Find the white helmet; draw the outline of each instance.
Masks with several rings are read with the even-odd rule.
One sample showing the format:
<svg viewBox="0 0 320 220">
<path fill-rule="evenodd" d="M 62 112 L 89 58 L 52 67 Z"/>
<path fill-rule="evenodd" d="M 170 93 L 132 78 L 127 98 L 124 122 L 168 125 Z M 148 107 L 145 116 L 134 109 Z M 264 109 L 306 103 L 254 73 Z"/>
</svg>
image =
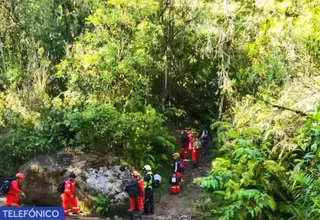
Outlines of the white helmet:
<svg viewBox="0 0 320 220">
<path fill-rule="evenodd" d="M 151 166 L 149 165 L 145 165 L 144 168 L 145 170 L 150 171 L 151 171 Z"/>
</svg>

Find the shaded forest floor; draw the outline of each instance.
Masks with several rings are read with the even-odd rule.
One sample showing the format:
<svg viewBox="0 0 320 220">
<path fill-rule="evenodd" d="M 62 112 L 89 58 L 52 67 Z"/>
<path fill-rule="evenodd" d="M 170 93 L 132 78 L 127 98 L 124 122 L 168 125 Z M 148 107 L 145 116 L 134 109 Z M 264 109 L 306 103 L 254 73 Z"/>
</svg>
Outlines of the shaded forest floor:
<svg viewBox="0 0 320 220">
<path fill-rule="evenodd" d="M 186 170 L 183 175 L 182 180 L 181 189 L 181 193 L 178 195 L 170 195 L 170 184 L 168 188 L 168 193 L 164 193 L 159 202 L 156 206 L 156 215 L 161 216 L 172 217 L 172 219 L 178 219 L 183 217 L 184 215 L 186 219 L 198 219 L 194 204 L 199 197 L 201 191 L 200 187 L 193 183 L 193 180 L 198 177 L 206 176 L 211 169 L 212 156 L 203 158 L 199 161 L 198 167 L 192 170 L 192 162 L 184 162 L 186 166 Z"/>
<path fill-rule="evenodd" d="M 211 169 L 211 165 L 215 152 L 212 148 L 209 156 L 205 157 L 201 156 L 197 168 L 193 169 L 192 161 L 182 161 L 185 163 L 186 169 L 182 176 L 181 191 L 180 195 L 171 195 L 170 193 L 171 185 L 164 182 L 163 185 L 166 184 L 166 186 L 160 197 L 159 201 L 155 205 L 155 213 L 157 217 L 154 219 L 162 219 L 161 217 L 165 217 L 164 219 L 198 219 L 198 215 L 194 203 L 198 200 L 201 190 L 199 186 L 193 183 L 193 180 L 198 177 L 202 177 L 208 175 Z M 176 130 L 175 133 L 178 143 L 180 143 L 179 137 L 182 130 Z M 212 143 L 209 145 L 212 146 Z M 191 155 L 188 157 L 191 158 Z"/>
</svg>

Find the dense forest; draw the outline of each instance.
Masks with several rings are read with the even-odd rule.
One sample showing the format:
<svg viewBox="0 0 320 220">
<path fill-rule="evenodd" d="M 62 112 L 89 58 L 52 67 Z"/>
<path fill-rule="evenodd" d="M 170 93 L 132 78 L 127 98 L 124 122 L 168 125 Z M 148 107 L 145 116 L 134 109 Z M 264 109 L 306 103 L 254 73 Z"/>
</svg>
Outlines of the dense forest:
<svg viewBox="0 0 320 220">
<path fill-rule="evenodd" d="M 171 130 L 188 126 L 199 129 L 210 122 L 215 133 L 217 150 L 210 175 L 194 180 L 204 189 L 196 207 L 210 220 L 214 215 L 220 219 L 265 219 L 284 220 L 320 219 L 320 182 L 319 178 L 320 138 L 320 21 L 320 2 L 315 0 L 83 0 L 12 0 L 0 2 L 0 159 L 0 177 L 16 171 L 19 166 L 36 155 L 67 149 L 103 155 L 110 155 L 123 165 L 142 167 L 146 162 L 158 168 L 167 163 L 178 144 Z"/>
</svg>

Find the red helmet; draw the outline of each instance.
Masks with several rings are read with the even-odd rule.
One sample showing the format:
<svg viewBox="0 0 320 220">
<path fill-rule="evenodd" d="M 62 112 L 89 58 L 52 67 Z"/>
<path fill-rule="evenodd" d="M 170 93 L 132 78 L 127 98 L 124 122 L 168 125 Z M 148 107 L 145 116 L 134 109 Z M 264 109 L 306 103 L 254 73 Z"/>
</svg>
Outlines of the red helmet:
<svg viewBox="0 0 320 220">
<path fill-rule="evenodd" d="M 18 173 L 17 172 L 16 177 L 22 179 L 20 180 L 25 180 L 25 175 L 22 173 Z"/>
</svg>

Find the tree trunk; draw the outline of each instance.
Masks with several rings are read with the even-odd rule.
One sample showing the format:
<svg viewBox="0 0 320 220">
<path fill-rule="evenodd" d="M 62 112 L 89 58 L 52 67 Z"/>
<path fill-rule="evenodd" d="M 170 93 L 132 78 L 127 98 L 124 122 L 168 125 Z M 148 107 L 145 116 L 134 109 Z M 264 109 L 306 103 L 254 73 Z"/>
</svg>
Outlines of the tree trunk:
<svg viewBox="0 0 320 220">
<path fill-rule="evenodd" d="M 4 46 L 2 42 L 1 37 L 0 38 L 0 50 L 2 61 L 2 68 L 0 69 L 4 70 L 1 72 L 6 73 L 6 68 L 5 57 L 4 50 Z"/>
<path fill-rule="evenodd" d="M 170 105 L 171 101 L 171 96 L 170 98 L 169 93 L 170 87 L 169 89 L 170 84 L 168 83 L 170 80 L 170 75 L 172 71 L 172 64 L 173 60 L 172 53 L 172 45 L 174 30 L 174 8 L 175 0 L 169 0 L 169 4 L 168 2 L 169 7 L 169 11 L 168 26 L 166 27 L 167 31 L 166 42 L 166 49 L 165 53 L 166 59 L 166 64 L 164 80 L 164 88 L 162 100 L 162 108 L 164 112 L 165 108 L 167 98 Z"/>
</svg>

